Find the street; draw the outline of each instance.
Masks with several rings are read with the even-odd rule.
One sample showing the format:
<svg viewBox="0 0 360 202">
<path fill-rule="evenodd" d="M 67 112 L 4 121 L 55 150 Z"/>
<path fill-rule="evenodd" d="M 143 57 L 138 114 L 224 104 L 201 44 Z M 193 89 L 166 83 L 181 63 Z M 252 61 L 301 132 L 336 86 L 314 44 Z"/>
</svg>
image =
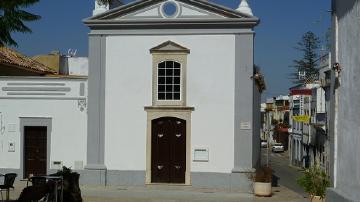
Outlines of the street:
<svg viewBox="0 0 360 202">
<path fill-rule="evenodd" d="M 289 160 L 287 151 L 286 151 L 282 153 L 273 153 L 270 149 L 269 154 L 269 163 L 271 167 L 272 167 L 274 171 L 274 175 L 278 178 L 278 184 L 287 188 L 305 197 L 307 197 L 307 193 L 305 193 L 303 189 L 297 184 L 296 180 L 300 175 L 301 177 L 301 170 L 297 168 L 291 167 L 289 165 Z M 262 158 L 261 156 L 262 161 L 262 165 L 266 165 L 267 155 L 267 150 L 266 148 L 262 148 Z"/>
</svg>

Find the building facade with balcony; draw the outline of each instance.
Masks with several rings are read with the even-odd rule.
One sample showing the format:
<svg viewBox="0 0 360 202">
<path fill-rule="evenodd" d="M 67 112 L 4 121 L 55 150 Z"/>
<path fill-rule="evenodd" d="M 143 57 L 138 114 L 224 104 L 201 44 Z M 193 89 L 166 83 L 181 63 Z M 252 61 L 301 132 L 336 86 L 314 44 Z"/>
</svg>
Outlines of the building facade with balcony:
<svg viewBox="0 0 360 202">
<path fill-rule="evenodd" d="M 280 95 L 276 97 L 268 98 L 266 102 L 261 105 L 264 106 L 264 123 L 263 130 L 264 132 L 262 136 L 262 140 L 267 140 L 271 144 L 278 142 L 283 144 L 286 151 L 288 148 L 288 140 L 289 132 L 288 134 L 289 124 L 289 96 Z"/>
<path fill-rule="evenodd" d="M 290 105 L 289 125 L 291 126 L 289 130 L 289 157 L 290 165 L 301 167 L 307 167 L 309 164 L 309 138 L 311 134 L 309 123 L 310 116 L 312 90 L 311 89 L 311 83 L 306 85 L 299 85 L 294 87 L 290 89 L 290 97 L 289 101 Z"/>
<path fill-rule="evenodd" d="M 289 144 L 291 145 L 290 160 L 291 164 L 306 168 L 315 164 L 319 165 L 322 169 L 328 173 L 330 168 L 329 161 L 329 155 L 330 151 L 328 130 L 329 126 L 330 98 L 330 79 L 331 73 L 329 63 L 330 58 L 327 53 L 318 60 L 320 69 L 319 70 L 316 79 L 307 84 L 297 86 L 290 89 L 291 93 L 290 100 L 291 116 L 290 120 L 291 124 L 291 132 Z"/>
</svg>

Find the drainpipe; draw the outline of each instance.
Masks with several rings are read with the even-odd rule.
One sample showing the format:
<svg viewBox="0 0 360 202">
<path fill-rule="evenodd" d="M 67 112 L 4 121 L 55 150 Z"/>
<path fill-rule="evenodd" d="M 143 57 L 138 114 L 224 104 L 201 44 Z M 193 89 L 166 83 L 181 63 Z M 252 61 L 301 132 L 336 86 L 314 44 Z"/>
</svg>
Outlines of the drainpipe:
<svg viewBox="0 0 360 202">
<path fill-rule="evenodd" d="M 337 168 L 338 162 L 337 158 L 338 154 L 338 143 L 337 145 L 338 139 L 338 128 L 337 130 L 338 122 L 338 112 L 339 94 L 339 90 L 338 88 L 340 84 L 340 77 L 339 72 L 333 69 L 333 77 L 331 78 L 334 91 L 334 117 L 333 115 L 334 121 L 334 132 L 333 130 L 334 136 L 334 151 L 333 156 L 334 160 L 333 167 L 334 165 L 333 172 L 333 184 L 334 188 L 336 188 L 337 182 Z M 335 20 L 335 38 L 335 61 L 338 62 L 339 60 L 339 40 L 338 38 L 339 34 L 339 30 L 338 17 L 334 14 Z M 336 81 L 336 80 L 338 79 L 338 85 Z"/>
<path fill-rule="evenodd" d="M 340 83 L 340 73 L 333 68 L 332 67 L 331 74 L 331 92 L 333 93 L 331 101 L 332 110 L 331 113 L 332 113 L 331 118 L 333 119 L 331 124 L 330 133 L 330 149 L 334 150 L 330 152 L 333 162 L 331 172 L 331 178 L 333 187 L 336 188 L 337 182 L 337 173 L 338 157 L 337 159 L 338 153 L 338 122 L 339 100 L 339 88 L 338 90 Z M 337 57 L 339 56 L 334 56 Z M 332 137 L 332 142 L 331 140 Z"/>
</svg>

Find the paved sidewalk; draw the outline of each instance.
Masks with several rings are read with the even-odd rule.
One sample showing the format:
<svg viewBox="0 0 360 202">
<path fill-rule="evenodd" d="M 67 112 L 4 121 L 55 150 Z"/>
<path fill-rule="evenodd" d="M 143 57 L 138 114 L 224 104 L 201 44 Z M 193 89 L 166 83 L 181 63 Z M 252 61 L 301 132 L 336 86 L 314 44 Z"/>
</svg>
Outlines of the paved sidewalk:
<svg viewBox="0 0 360 202">
<path fill-rule="evenodd" d="M 110 186 L 105 187 L 103 186 L 81 186 L 82 196 L 85 202 L 268 202 L 272 201 L 277 202 L 304 202 L 308 201 L 298 194 L 284 187 L 273 187 L 273 197 L 256 197 L 249 193 L 230 193 L 224 190 L 212 189 L 202 189 L 185 186 L 171 186 L 153 185 L 151 186 L 132 187 Z M 25 185 L 22 181 L 15 184 L 15 191 L 12 191 L 11 195 L 11 199 L 16 199 Z"/>
<path fill-rule="evenodd" d="M 101 202 L 105 201 L 112 202 L 208 202 L 268 202 L 272 201 L 281 202 L 303 202 L 308 201 L 296 193 L 284 187 L 273 187 L 273 197 L 256 197 L 249 193 L 230 193 L 223 190 L 199 189 L 189 187 L 167 186 L 168 187 L 160 186 L 153 186 L 149 187 L 106 187 L 108 188 L 100 187 L 82 187 L 82 194 L 85 202 Z"/>
</svg>

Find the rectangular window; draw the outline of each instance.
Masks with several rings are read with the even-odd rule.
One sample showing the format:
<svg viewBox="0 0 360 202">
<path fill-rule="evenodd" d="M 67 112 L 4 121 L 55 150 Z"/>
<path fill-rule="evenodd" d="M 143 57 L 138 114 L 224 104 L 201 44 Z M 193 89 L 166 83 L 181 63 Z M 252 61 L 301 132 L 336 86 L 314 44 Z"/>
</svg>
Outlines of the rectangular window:
<svg viewBox="0 0 360 202">
<path fill-rule="evenodd" d="M 181 78 L 180 80 L 181 72 L 181 67 L 180 63 L 173 61 L 165 61 L 158 64 L 158 100 L 180 100 L 180 93 Z"/>
</svg>

